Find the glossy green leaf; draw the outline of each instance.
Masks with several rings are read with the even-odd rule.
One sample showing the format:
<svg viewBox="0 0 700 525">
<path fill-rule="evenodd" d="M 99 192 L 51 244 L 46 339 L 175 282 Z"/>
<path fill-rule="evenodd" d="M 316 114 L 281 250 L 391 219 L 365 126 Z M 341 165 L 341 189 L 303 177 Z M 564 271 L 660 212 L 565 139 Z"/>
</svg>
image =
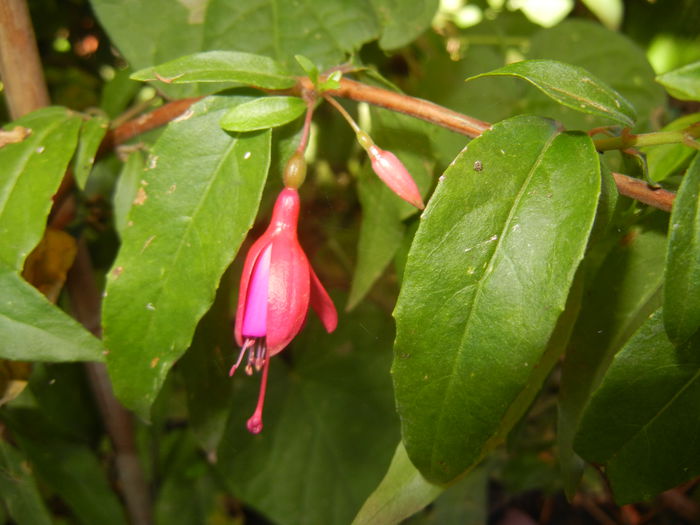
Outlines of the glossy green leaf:
<svg viewBox="0 0 700 525">
<path fill-rule="evenodd" d="M 270 161 L 270 132 L 230 135 L 220 129 L 219 122 L 223 113 L 234 103 L 248 101 L 249 97 L 221 95 L 207 98 L 193 106 L 188 116 L 169 125 L 154 146 L 122 235 L 122 246 L 108 278 L 103 314 L 104 338 L 108 350 L 107 363 L 115 392 L 122 402 L 145 417 L 172 364 L 188 347 L 198 321 L 210 306 L 221 275 L 232 259 L 255 217 Z"/>
<path fill-rule="evenodd" d="M 446 483 L 473 466 L 492 445 L 491 438 L 508 430 L 501 425 L 505 419 L 512 425 L 510 410 L 536 382 L 530 375 L 540 374 L 539 360 L 548 360 L 547 343 L 563 310 L 576 269 L 583 255 L 593 221 L 600 187 L 598 158 L 589 137 L 580 133 L 561 133 L 553 122 L 533 117 L 517 117 L 498 124 L 471 143 L 444 174 L 424 214 L 411 249 L 396 310 L 397 332 L 393 370 L 398 411 L 402 419 L 403 438 L 410 458 L 428 480 Z"/>
<path fill-rule="evenodd" d="M 85 184 L 95 161 L 95 156 L 100 145 L 108 129 L 108 120 L 102 117 L 93 117 L 83 122 L 80 131 L 79 138 L 74 165 L 74 177 L 77 184 L 81 189 L 85 189 Z"/>
<path fill-rule="evenodd" d="M 371 0 L 378 17 L 383 28 L 379 44 L 383 49 L 391 50 L 404 46 L 410 43 L 429 27 L 439 6 L 439 0 L 413 0 L 409 1 L 395 0 Z"/>
<path fill-rule="evenodd" d="M 4 440 L 0 440 L 0 499 L 4 504 L 13 520 L 19 525 L 51 525 L 52 521 L 38 491 L 31 469 L 20 452 Z"/>
<path fill-rule="evenodd" d="M 577 452 L 588 461 L 604 464 L 617 503 L 621 505 L 650 499 L 660 492 L 697 476 L 700 472 L 700 457 L 697 450 L 698 406 L 700 402 L 700 340 L 697 336 L 678 347 L 672 344 L 666 336 L 661 311 L 656 311 L 615 357 L 601 384 L 586 409 L 574 445 Z"/>
<path fill-rule="evenodd" d="M 128 223 L 128 215 L 132 207 L 140 186 L 145 167 L 144 156 L 140 151 L 135 151 L 130 154 L 121 171 L 113 195 L 113 206 L 114 222 L 117 232 L 122 235 Z"/>
<path fill-rule="evenodd" d="M 665 87 L 670 94 L 674 97 L 683 100 L 700 100 L 700 62 L 695 62 L 658 76 L 656 80 Z"/>
<path fill-rule="evenodd" d="M 357 250 L 357 258 L 347 308 L 351 309 L 359 303 L 386 269 L 400 246 L 405 232 L 403 220 L 415 214 L 417 209 L 403 201 L 384 185 L 371 168 L 366 160 L 358 181 L 358 194 L 363 211 Z M 422 195 L 426 196 L 431 185 L 433 167 L 430 162 L 433 156 L 429 139 L 429 128 L 424 123 L 403 115 L 377 108 L 371 108 L 372 135 L 377 143 L 383 148 L 392 151 L 402 162 L 414 178 Z"/>
<path fill-rule="evenodd" d="M 309 323 L 284 354 L 272 358 L 265 406 L 263 431 L 256 436 L 247 432 L 245 422 L 254 410 L 259 388 L 259 377 L 237 376 L 231 416 L 226 432 L 218 450 L 218 467 L 235 495 L 279 525 L 306 524 L 347 525 L 385 473 L 399 438 L 389 375 L 393 334 L 389 315 L 366 303 L 347 316 L 341 314 L 336 332 L 328 335 L 311 313 Z"/>
<path fill-rule="evenodd" d="M 686 172 L 675 201 L 670 219 L 667 256 L 666 279 L 664 302 L 664 322 L 669 338 L 676 343 L 682 343 L 700 329 L 700 158 L 696 157 Z"/>
<path fill-rule="evenodd" d="M 59 495 L 82 525 L 93 525 L 97 523 L 108 525 L 127 525 L 126 516 L 117 496 L 110 485 L 97 455 L 87 444 L 68 440 L 55 434 L 52 426 L 45 421 L 36 410 L 16 409 L 8 419 L 8 423 L 22 450 L 33 466 L 38 478 L 49 486 Z"/>
<path fill-rule="evenodd" d="M 386 475 L 379 485 L 366 501 L 353 521 L 351 525 L 392 525 L 398 523 L 419 511 L 432 502 L 444 491 L 444 487 L 430 483 L 424 478 L 411 462 L 402 443 L 399 443 Z"/>
<path fill-rule="evenodd" d="M 181 57 L 163 64 L 141 70 L 131 75 L 132 79 L 145 81 L 156 80 L 167 83 L 222 82 L 231 82 L 271 89 L 283 89 L 293 87 L 296 81 L 283 67 L 273 60 L 265 56 L 235 51 L 209 51 Z"/>
<path fill-rule="evenodd" d="M 602 81 L 583 68 L 554 60 L 536 59 L 512 63 L 496 70 L 471 77 L 467 81 L 487 76 L 513 76 L 528 81 L 557 102 L 574 110 L 604 117 L 620 122 L 628 126 L 632 126 L 637 118 L 635 109 L 624 97 Z"/>
<path fill-rule="evenodd" d="M 644 51 L 633 40 L 621 33 L 610 30 L 595 22 L 578 18 L 570 18 L 556 26 L 539 31 L 531 39 L 526 58 L 556 60 L 581 67 L 590 72 L 624 97 L 636 110 L 637 116 L 635 130 L 655 129 L 655 119 L 666 103 L 666 96 L 662 87 L 654 82 L 655 73 L 648 61 Z M 616 122 L 608 118 L 591 114 L 584 114 L 555 103 L 552 99 L 539 92 L 528 89 L 526 95 L 516 100 L 519 113 L 526 112 L 556 119 L 570 129 L 587 129 Z"/>
<path fill-rule="evenodd" d="M 64 108 L 52 107 L 36 111 L 8 125 L 8 129 L 19 125 L 32 131 L 22 142 L 6 145 L 0 149 L 0 163 L 3 173 L 0 183 L 0 260 L 17 270 L 21 269 L 26 257 L 41 239 L 46 225 L 46 220 L 52 204 L 52 199 L 64 175 L 77 143 L 81 121 L 79 117 Z"/>
<path fill-rule="evenodd" d="M 301 98 L 289 96 L 271 96 L 257 98 L 248 102 L 232 107 L 222 118 L 220 123 L 222 128 L 229 131 L 239 132 L 254 131 L 281 126 L 296 119 L 306 111 L 306 105 Z"/>
<path fill-rule="evenodd" d="M 12 270 L 0 267 L 0 332 L 3 336 L 0 340 L 0 358 L 27 361 L 103 361 L 103 347 L 100 341 L 93 336 L 74 320 L 49 302 L 44 296 Z"/>
<path fill-rule="evenodd" d="M 697 151 L 690 147 L 681 143 L 665 144 L 645 148 L 641 151 L 646 155 L 650 177 L 652 181 L 657 182 L 663 181 L 671 175 L 678 173 L 686 167 Z M 695 113 L 681 117 L 665 126 L 661 131 L 675 131 L 684 129 L 693 124 L 700 122 L 700 113 Z"/>
<path fill-rule="evenodd" d="M 583 468 L 583 462 L 573 449 L 573 440 L 585 406 L 591 394 L 599 384 L 614 355 L 647 318 L 661 305 L 666 241 L 664 233 L 666 224 L 655 219 L 630 229 L 626 235 L 618 234 L 611 239 L 615 244 L 606 256 L 606 246 L 597 246 L 588 255 L 588 266 L 604 256 L 600 266 L 587 273 L 586 291 L 581 310 L 563 361 L 559 398 L 557 428 L 557 452 L 566 491 L 570 498 L 575 494 Z M 599 255 L 599 250 L 603 250 L 603 256 Z"/>
</svg>

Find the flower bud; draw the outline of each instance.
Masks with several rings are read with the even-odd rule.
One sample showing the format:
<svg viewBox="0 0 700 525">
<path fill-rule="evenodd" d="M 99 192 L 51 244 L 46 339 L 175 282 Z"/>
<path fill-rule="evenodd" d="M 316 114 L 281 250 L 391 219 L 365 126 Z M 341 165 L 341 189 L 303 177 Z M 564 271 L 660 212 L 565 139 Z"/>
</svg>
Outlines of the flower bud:
<svg viewBox="0 0 700 525">
<path fill-rule="evenodd" d="M 285 187 L 297 189 L 302 185 L 305 179 L 307 167 L 303 152 L 296 151 L 291 157 L 287 163 L 282 177 Z"/>
<path fill-rule="evenodd" d="M 392 153 L 381 149 L 373 144 L 366 149 L 370 157 L 372 168 L 382 181 L 397 195 L 414 206 L 419 209 L 424 209 L 424 204 L 417 186 L 409 173 L 401 161 Z"/>
</svg>

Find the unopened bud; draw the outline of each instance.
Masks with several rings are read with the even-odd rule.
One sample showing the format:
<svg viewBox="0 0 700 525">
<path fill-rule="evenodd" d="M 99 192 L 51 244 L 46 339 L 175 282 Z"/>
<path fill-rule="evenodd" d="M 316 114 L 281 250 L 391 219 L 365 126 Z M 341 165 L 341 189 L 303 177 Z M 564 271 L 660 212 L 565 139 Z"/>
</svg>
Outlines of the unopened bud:
<svg viewBox="0 0 700 525">
<path fill-rule="evenodd" d="M 287 163 L 283 175 L 283 182 L 285 187 L 297 189 L 302 185 L 305 179 L 307 167 L 303 152 L 296 151 L 292 156 Z"/>
<path fill-rule="evenodd" d="M 372 168 L 382 181 L 397 195 L 419 209 L 424 209 L 424 205 L 419 190 L 413 179 L 403 164 L 393 153 L 379 148 L 375 145 L 371 145 L 367 150 L 370 157 Z"/>
</svg>

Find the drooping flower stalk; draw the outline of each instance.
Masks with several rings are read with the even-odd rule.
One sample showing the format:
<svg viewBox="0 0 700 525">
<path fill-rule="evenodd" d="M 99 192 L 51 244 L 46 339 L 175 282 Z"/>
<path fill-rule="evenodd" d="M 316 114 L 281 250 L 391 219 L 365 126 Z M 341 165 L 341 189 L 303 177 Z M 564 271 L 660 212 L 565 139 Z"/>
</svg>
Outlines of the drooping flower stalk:
<svg viewBox="0 0 700 525">
<path fill-rule="evenodd" d="M 350 125 L 356 134 L 358 142 L 365 150 L 370 158 L 372 168 L 382 181 L 398 196 L 419 209 L 424 209 L 424 204 L 418 188 L 410 174 L 401 161 L 392 152 L 384 150 L 375 145 L 370 136 L 365 132 L 361 130 L 359 126 L 346 110 L 335 100 L 331 96 L 324 95 L 325 99 L 338 110 Z"/>
<path fill-rule="evenodd" d="M 247 254 L 241 279 L 235 326 L 235 335 L 237 343 L 241 349 L 237 360 L 229 372 L 232 376 L 247 356 L 245 368 L 247 374 L 262 370 L 261 387 L 257 406 L 247 425 L 250 432 L 259 433 L 262 429 L 262 416 L 270 358 L 284 349 L 300 331 L 306 319 L 309 306 L 315 310 L 327 331 L 332 332 L 337 324 L 337 313 L 332 301 L 311 267 L 306 256 L 297 239 L 297 224 L 300 208 L 300 202 L 297 189 L 287 187 L 281 191 L 274 206 L 270 224 L 265 232 L 253 245 Z"/>
</svg>

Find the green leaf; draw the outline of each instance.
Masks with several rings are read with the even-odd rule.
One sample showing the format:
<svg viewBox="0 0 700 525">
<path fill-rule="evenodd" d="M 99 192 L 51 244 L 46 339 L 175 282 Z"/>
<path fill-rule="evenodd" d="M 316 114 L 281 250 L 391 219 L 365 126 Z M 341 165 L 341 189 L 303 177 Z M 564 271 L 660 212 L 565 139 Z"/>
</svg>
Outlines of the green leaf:
<svg viewBox="0 0 700 525">
<path fill-rule="evenodd" d="M 670 340 L 678 344 L 690 338 L 700 327 L 700 158 L 696 157 L 686 172 L 673 206 L 669 228 L 664 306 L 664 323 Z"/>
<path fill-rule="evenodd" d="M 686 100 L 700 100 L 700 61 L 698 61 L 658 76 L 656 80 L 665 87 L 670 94 L 677 99 Z"/>
<path fill-rule="evenodd" d="M 0 149 L 0 164 L 4 174 L 0 181 L 0 260 L 17 270 L 21 269 L 26 257 L 41 239 L 46 226 L 46 220 L 52 205 L 52 197 L 56 192 L 76 147 L 81 121 L 79 117 L 64 108 L 52 107 L 36 111 L 12 123 L 8 127 L 22 126 L 32 131 L 22 142 L 6 145 Z"/>
<path fill-rule="evenodd" d="M 533 117 L 517 117 L 498 124 L 471 143 L 445 172 L 424 214 L 409 255 L 401 292 L 396 308 L 397 334 L 393 370 L 397 407 L 402 420 L 403 439 L 411 459 L 429 481 L 447 483 L 472 467 L 493 444 L 490 439 L 508 430 L 501 423 L 515 424 L 509 411 L 521 402 L 521 396 L 542 379 L 539 361 L 550 361 L 546 346 L 565 304 L 576 268 L 583 255 L 595 213 L 600 187 L 599 161 L 589 137 L 578 133 L 560 133 L 553 122 Z"/>
<path fill-rule="evenodd" d="M 133 205 L 133 202 L 137 195 L 141 180 L 144 173 L 145 164 L 143 154 L 139 151 L 135 151 L 130 154 L 121 171 L 114 191 L 113 200 L 113 205 L 114 223 L 117 231 L 121 236 L 128 224 L 128 215 Z"/>
<path fill-rule="evenodd" d="M 97 523 L 108 525 L 125 525 L 127 521 L 122 507 L 117 496 L 108 483 L 102 465 L 95 452 L 83 443 L 71 441 L 56 435 L 37 410 L 29 409 L 19 409 L 12 412 L 8 419 L 9 425 L 22 450 L 35 469 L 38 478 L 50 486 L 68 506 L 75 515 L 78 522 L 84 525 L 93 525 Z"/>
<path fill-rule="evenodd" d="M 108 350 L 107 364 L 116 394 L 123 403 L 145 417 L 171 366 L 188 346 L 198 321 L 210 306 L 221 275 L 232 259 L 254 219 L 270 162 L 270 133 L 231 135 L 221 130 L 218 124 L 224 112 L 235 102 L 249 101 L 249 97 L 220 95 L 207 98 L 193 106 L 187 117 L 170 124 L 154 146 L 122 236 L 122 246 L 108 278 L 103 314 L 104 338 Z"/>
<path fill-rule="evenodd" d="M 430 483 L 424 478 L 411 462 L 401 442 L 397 447 L 388 470 L 384 478 L 362 507 L 353 521 L 351 525 L 390 525 L 398 523 L 419 511 L 432 502 L 444 491 L 444 487 Z"/>
<path fill-rule="evenodd" d="M 666 179 L 671 175 L 677 173 L 686 168 L 690 161 L 698 151 L 682 143 L 676 143 L 674 144 L 664 144 L 642 149 L 642 152 L 646 155 L 650 177 L 653 182 L 660 182 Z M 700 122 L 700 113 L 694 113 L 682 117 L 670 123 L 662 128 L 662 131 L 675 131 L 682 130 L 696 123 Z"/>
<path fill-rule="evenodd" d="M 318 67 L 310 60 L 306 57 L 302 55 L 295 55 L 295 59 L 315 86 L 318 83 L 319 73 Z"/>
<path fill-rule="evenodd" d="M 351 2 L 343 0 L 312 0 L 303 3 L 283 2 L 276 0 L 257 0 L 253 4 L 246 2 L 231 2 L 227 0 L 210 0 L 207 6 L 207 14 L 204 26 L 204 47 L 208 49 L 234 49 L 271 56 L 290 68 L 295 62 L 294 55 L 303 54 L 322 69 L 336 65 L 363 44 L 377 37 L 379 33 L 379 25 L 370 0 L 358 0 Z"/>
<path fill-rule="evenodd" d="M 585 113 L 606 117 L 629 126 L 633 125 L 637 117 L 635 109 L 624 97 L 602 81 L 583 68 L 554 60 L 539 59 L 535 60 L 527 60 L 510 64 L 496 70 L 471 77 L 467 81 L 486 76 L 512 76 L 526 80 L 535 86 L 548 96 L 564 106 Z"/>
<path fill-rule="evenodd" d="M 404 522 L 404 525 L 483 525 L 488 522 L 488 517 L 490 512 L 489 499 L 489 475 L 492 468 L 487 464 L 478 466 L 466 476 L 452 485 L 441 494 L 432 505 L 417 515 Z"/>
<path fill-rule="evenodd" d="M 573 449 L 573 440 L 585 406 L 591 394 L 599 384 L 614 355 L 656 308 L 660 307 L 665 257 L 665 224 L 658 224 L 656 220 L 633 227 L 623 236 L 619 234 L 613 236 L 611 240 L 614 244 L 611 250 L 604 246 L 597 246 L 588 255 L 588 267 L 604 257 L 601 264 L 587 273 L 586 291 L 581 310 L 563 362 L 559 398 L 557 427 L 557 450 L 567 495 L 571 498 L 575 494 L 583 468 L 583 462 Z"/>
<path fill-rule="evenodd" d="M 210 51 L 184 56 L 160 65 L 143 69 L 131 75 L 132 79 L 145 81 L 156 80 L 170 84 L 201 82 L 230 82 L 270 89 L 282 89 L 289 88 L 295 85 L 296 81 L 283 67 L 273 60 L 265 56 L 235 51 Z"/>
<path fill-rule="evenodd" d="M 237 377 L 231 415 L 226 432 L 218 450 L 218 465 L 230 488 L 237 497 L 266 515 L 271 521 L 280 525 L 304 524 L 347 525 L 385 473 L 399 438 L 398 425 L 393 402 L 389 371 L 393 335 L 390 316 L 365 302 L 351 314 L 342 315 L 335 333 L 327 334 L 313 314 L 301 334 L 283 354 L 272 359 L 264 415 L 264 429 L 257 437 L 247 432 L 245 422 L 255 408 L 260 379 L 242 375 Z"/>
<path fill-rule="evenodd" d="M 648 61 L 644 51 L 633 40 L 618 32 L 609 30 L 597 23 L 579 18 L 567 19 L 557 26 L 539 31 L 531 39 L 527 58 L 557 60 L 581 67 L 595 75 L 631 103 L 638 116 L 636 130 L 655 129 L 654 123 L 657 115 L 666 106 L 666 96 L 662 87 L 654 82 L 655 73 Z M 587 129 L 612 123 L 610 119 L 573 111 L 552 101 L 548 96 L 529 90 L 528 96 L 516 100 L 519 113 L 525 112 L 554 118 L 570 129 Z"/>
<path fill-rule="evenodd" d="M 621 505 L 650 499 L 660 492 L 688 480 L 700 474 L 700 456 L 697 451 L 698 406 L 700 402 L 700 338 L 695 337 L 677 348 L 670 342 L 665 333 L 660 309 L 642 327 L 616 356 L 601 384 L 586 409 L 574 444 L 576 451 L 589 461 L 604 464 L 617 503 Z"/>
<path fill-rule="evenodd" d="M 358 195 L 363 210 L 357 249 L 357 258 L 346 308 L 350 311 L 363 299 L 388 266 L 400 246 L 405 234 L 405 227 L 399 215 L 399 200 L 395 194 L 382 183 L 374 173 L 368 162 L 364 164 L 358 184 Z"/>
<path fill-rule="evenodd" d="M 439 6 L 439 0 L 413 0 L 408 2 L 400 0 L 372 0 L 372 4 L 382 25 L 382 33 L 379 43 L 380 47 L 387 50 L 397 49 L 410 43 L 428 29 Z"/>
<path fill-rule="evenodd" d="M 4 440 L 0 440 L 0 499 L 4 504 L 13 520 L 19 525 L 51 525 L 52 521 L 38 491 L 30 468 L 21 453 Z"/>
<path fill-rule="evenodd" d="M 206 459 L 202 454 L 195 441 L 186 429 L 167 432 L 159 444 L 164 459 L 162 467 L 164 472 L 160 477 L 158 494 L 154 505 L 155 523 L 174 525 L 199 525 L 216 522 L 216 517 L 212 516 L 215 506 L 222 506 L 226 505 L 221 499 L 220 485 Z M 236 520 L 227 520 L 222 516 L 223 522 Z"/>
<path fill-rule="evenodd" d="M 79 138 L 74 165 L 74 178 L 79 188 L 84 189 L 88 177 L 95 161 L 95 156 L 100 145 L 108 129 L 108 120 L 102 117 L 93 117 L 83 122 L 80 131 Z"/>
<path fill-rule="evenodd" d="M 0 341 L 0 358 L 27 361 L 103 361 L 103 347 L 99 341 L 74 320 L 49 302 L 45 297 L 12 270 L 0 267 L 0 333 L 4 334 Z"/>
<path fill-rule="evenodd" d="M 257 98 L 248 102 L 235 106 L 225 113 L 220 122 L 222 128 L 229 131 L 240 132 L 254 131 L 281 126 L 296 119 L 306 111 L 306 105 L 301 98 L 290 96 L 271 96 Z"/>
</svg>

